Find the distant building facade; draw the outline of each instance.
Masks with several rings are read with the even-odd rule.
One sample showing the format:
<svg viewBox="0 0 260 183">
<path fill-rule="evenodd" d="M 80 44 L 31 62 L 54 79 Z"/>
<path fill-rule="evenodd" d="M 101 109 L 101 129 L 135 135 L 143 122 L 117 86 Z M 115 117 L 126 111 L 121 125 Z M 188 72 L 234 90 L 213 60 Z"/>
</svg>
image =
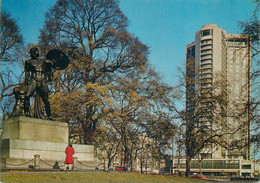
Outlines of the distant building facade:
<svg viewBox="0 0 260 183">
<path fill-rule="evenodd" d="M 108 165 L 109 161 L 108 155 L 110 152 L 110 163 L 109 168 L 110 170 L 125 171 L 132 171 L 152 174 L 153 173 L 159 173 L 161 168 L 166 167 L 164 158 L 162 156 L 160 159 L 156 153 L 155 141 L 151 138 L 149 138 L 145 132 L 143 135 L 138 136 L 138 140 L 136 144 L 130 147 L 127 152 L 125 151 L 125 147 L 121 144 L 111 152 L 111 148 L 110 143 L 112 142 L 107 143 L 95 148 L 95 155 L 100 163 L 102 163 L 102 169 L 108 169 Z M 128 152 L 127 156 L 124 155 Z"/>
<path fill-rule="evenodd" d="M 240 34 L 229 34 L 224 30 L 220 28 L 215 24 L 210 24 L 202 27 L 195 35 L 195 41 L 186 46 L 186 75 L 190 77 L 190 82 L 187 82 L 186 91 L 186 108 L 189 118 L 193 118 L 195 107 L 192 101 L 199 96 L 213 88 L 219 78 L 221 78 L 221 82 L 226 84 L 220 89 L 226 92 L 225 93 L 226 103 L 221 107 L 222 119 L 229 128 L 239 129 L 236 134 L 225 135 L 226 141 L 230 144 L 234 143 L 244 144 L 244 147 L 239 149 L 225 149 L 215 145 L 210 146 L 212 149 L 200 154 L 205 159 L 239 159 L 250 160 L 250 130 L 251 126 L 250 117 L 250 110 L 249 106 L 251 101 L 251 83 L 250 79 L 251 57 L 251 49 L 249 36 Z M 201 108 L 205 107 L 204 116 L 199 120 L 203 120 L 205 124 L 218 128 L 213 124 L 215 123 L 212 111 L 208 110 L 201 100 L 199 105 Z M 205 103 L 210 101 L 204 101 Z"/>
<path fill-rule="evenodd" d="M 235 159 L 204 159 L 200 161 L 195 159 L 194 158 L 191 162 L 191 170 L 190 168 L 191 173 L 201 173 L 208 176 L 229 176 L 227 177 L 235 176 L 254 177 L 258 177 L 259 175 L 260 168 L 260 164 L 253 162 L 249 160 Z M 179 159 L 175 158 L 173 164 L 173 170 L 175 173 L 180 172 L 185 172 L 186 168 L 186 159 Z"/>
</svg>

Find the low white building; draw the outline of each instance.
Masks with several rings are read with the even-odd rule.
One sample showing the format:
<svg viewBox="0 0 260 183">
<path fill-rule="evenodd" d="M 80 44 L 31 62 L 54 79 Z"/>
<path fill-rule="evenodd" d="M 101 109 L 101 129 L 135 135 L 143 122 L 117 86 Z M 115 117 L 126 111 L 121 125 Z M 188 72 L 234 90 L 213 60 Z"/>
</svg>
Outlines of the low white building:
<svg viewBox="0 0 260 183">
<path fill-rule="evenodd" d="M 260 166 L 256 161 L 252 161 L 239 159 L 204 159 L 199 162 L 199 160 L 193 159 L 191 162 L 191 167 L 190 172 L 193 173 L 200 173 L 200 166 L 202 174 L 209 175 L 213 175 L 229 176 L 250 177 L 254 177 L 259 175 L 260 167 Z M 178 159 L 174 159 L 173 166 L 173 171 L 177 173 L 178 172 L 185 172 L 186 170 L 186 159 L 180 159 L 178 165 Z"/>
</svg>

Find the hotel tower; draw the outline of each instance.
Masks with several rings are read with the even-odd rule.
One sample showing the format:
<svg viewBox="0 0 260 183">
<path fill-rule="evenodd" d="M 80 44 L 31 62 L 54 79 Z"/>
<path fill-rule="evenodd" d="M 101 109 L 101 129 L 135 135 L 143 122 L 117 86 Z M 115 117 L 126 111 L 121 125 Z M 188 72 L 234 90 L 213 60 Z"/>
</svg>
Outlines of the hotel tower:
<svg viewBox="0 0 260 183">
<path fill-rule="evenodd" d="M 220 28 L 215 24 L 210 24 L 202 27 L 195 35 L 195 41 L 186 46 L 186 72 L 189 82 L 186 82 L 186 110 L 189 115 L 188 120 L 195 117 L 199 108 L 205 108 L 200 116 L 197 125 L 205 124 L 210 128 L 220 128 L 225 134 L 222 138 L 225 143 L 226 147 L 224 148 L 216 144 L 208 146 L 199 155 L 206 159 L 243 159 L 250 160 L 250 110 L 249 108 L 251 100 L 250 75 L 251 60 L 250 55 L 250 40 L 248 35 L 236 34 L 229 34 L 224 30 Z M 222 94 L 221 102 L 214 104 L 217 99 L 213 100 L 209 98 L 200 101 L 196 104 L 193 101 L 210 92 Z M 208 107 L 208 103 L 214 106 L 214 111 Z M 222 115 L 217 116 L 217 112 Z M 236 146 L 240 148 L 232 148 Z"/>
</svg>

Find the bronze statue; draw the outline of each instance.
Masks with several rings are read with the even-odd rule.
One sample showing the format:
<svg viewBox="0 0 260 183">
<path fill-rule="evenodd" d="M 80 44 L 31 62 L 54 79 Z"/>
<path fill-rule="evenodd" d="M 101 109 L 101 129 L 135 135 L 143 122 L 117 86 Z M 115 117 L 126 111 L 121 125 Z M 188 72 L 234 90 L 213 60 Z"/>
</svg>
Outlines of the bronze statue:
<svg viewBox="0 0 260 183">
<path fill-rule="evenodd" d="M 13 93 L 15 96 L 16 103 L 15 104 L 13 110 L 12 116 L 24 116 L 25 114 L 25 108 L 24 110 L 25 100 L 26 86 L 25 86 L 22 84 L 20 84 L 20 85 L 14 88 L 12 94 L 11 92 L 11 96 Z"/>
<path fill-rule="evenodd" d="M 50 74 L 51 73 L 47 71 L 51 71 L 52 67 L 53 64 L 51 60 L 43 59 L 39 59 L 39 53 L 38 48 L 32 48 L 31 47 L 30 52 L 31 59 L 26 61 L 25 64 L 25 83 L 28 87 L 27 88 L 25 98 L 26 96 L 25 105 L 25 112 L 26 116 L 29 116 L 30 102 L 29 100 L 33 95 L 35 91 L 38 93 L 42 100 L 45 106 L 45 111 L 48 119 L 52 120 L 53 119 L 51 115 L 50 105 L 48 97 L 48 88 L 47 79 L 51 81 L 51 76 L 46 73 Z"/>
<path fill-rule="evenodd" d="M 54 70 L 60 70 L 64 69 L 68 66 L 69 62 L 68 58 L 65 53 L 59 50 L 52 50 L 48 52 L 45 59 L 39 58 L 39 53 L 38 48 L 30 48 L 30 54 L 31 58 L 25 62 L 25 84 L 27 87 L 25 95 L 25 102 L 24 107 L 26 116 L 30 116 L 30 99 L 34 94 L 36 92 L 35 98 L 34 115 L 35 118 L 46 118 L 50 120 L 53 120 L 51 113 L 50 104 L 48 95 L 49 91 L 47 82 L 52 81 Z M 42 106 L 41 101 L 43 102 L 45 107 Z"/>
</svg>

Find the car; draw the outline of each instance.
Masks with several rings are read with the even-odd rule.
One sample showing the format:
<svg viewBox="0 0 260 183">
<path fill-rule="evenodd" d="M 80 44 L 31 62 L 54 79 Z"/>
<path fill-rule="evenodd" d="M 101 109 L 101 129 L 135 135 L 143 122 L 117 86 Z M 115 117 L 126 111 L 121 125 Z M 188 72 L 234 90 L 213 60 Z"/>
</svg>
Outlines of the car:
<svg viewBox="0 0 260 183">
<path fill-rule="evenodd" d="M 116 167 L 115 170 L 118 171 L 127 171 L 127 168 L 125 167 Z"/>
<path fill-rule="evenodd" d="M 207 177 L 201 174 L 195 174 L 189 177 L 193 178 L 204 179 L 209 179 Z"/>
</svg>

